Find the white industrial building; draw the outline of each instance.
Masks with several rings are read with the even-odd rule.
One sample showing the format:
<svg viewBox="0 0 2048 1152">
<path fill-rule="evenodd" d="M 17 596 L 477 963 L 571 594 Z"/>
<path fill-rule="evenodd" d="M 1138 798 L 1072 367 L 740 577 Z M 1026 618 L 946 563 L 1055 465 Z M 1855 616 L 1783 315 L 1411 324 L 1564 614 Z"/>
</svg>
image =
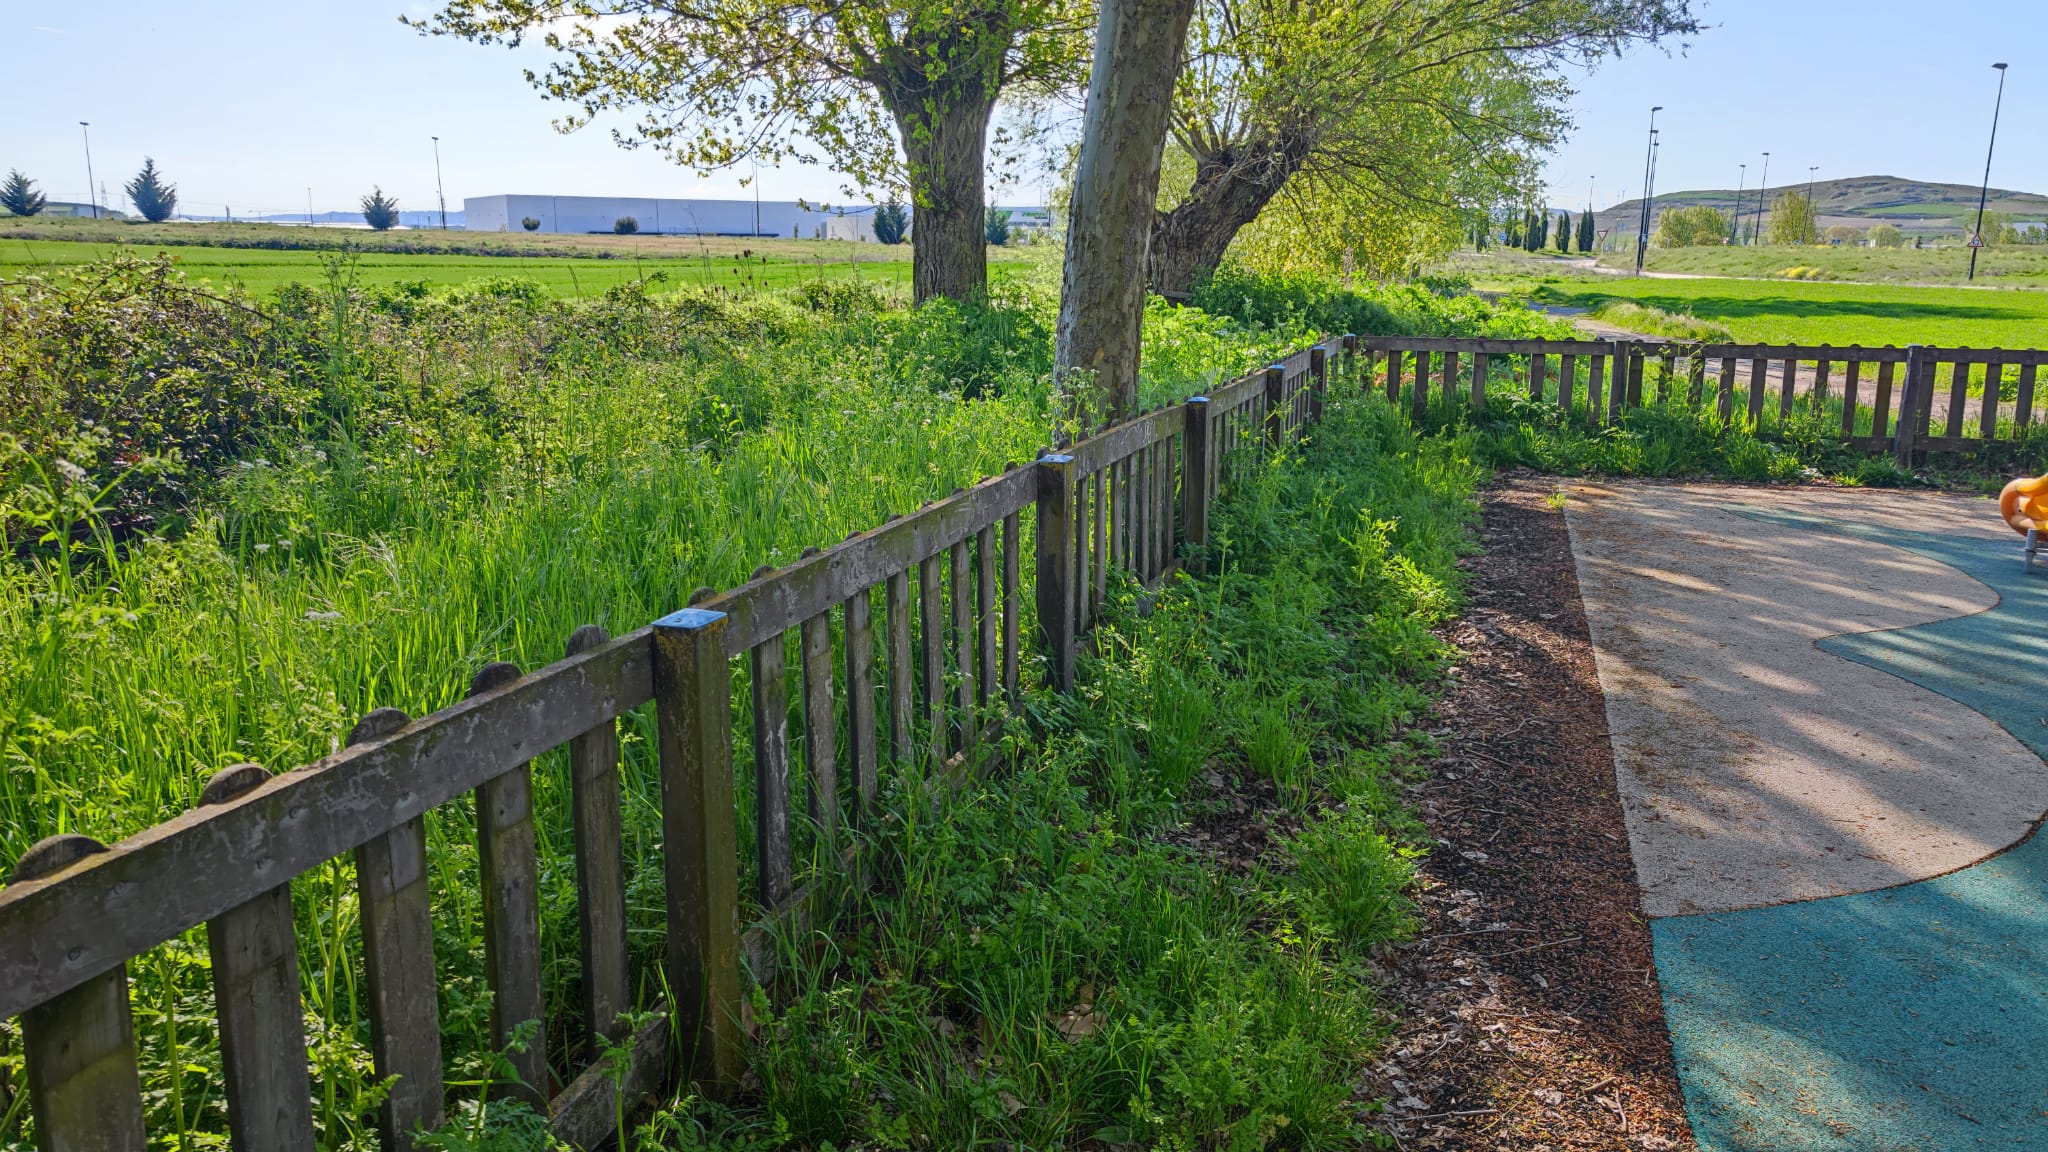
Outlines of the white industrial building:
<svg viewBox="0 0 2048 1152">
<path fill-rule="evenodd" d="M 534 231 L 549 233 L 614 233 L 619 219 L 631 217 L 642 234 L 737 236 L 874 241 L 872 205 L 828 209 L 789 201 L 772 201 L 530 195 L 497 195 L 464 199 L 463 214 L 467 231 L 523 231 L 525 219 L 539 222 Z"/>
</svg>

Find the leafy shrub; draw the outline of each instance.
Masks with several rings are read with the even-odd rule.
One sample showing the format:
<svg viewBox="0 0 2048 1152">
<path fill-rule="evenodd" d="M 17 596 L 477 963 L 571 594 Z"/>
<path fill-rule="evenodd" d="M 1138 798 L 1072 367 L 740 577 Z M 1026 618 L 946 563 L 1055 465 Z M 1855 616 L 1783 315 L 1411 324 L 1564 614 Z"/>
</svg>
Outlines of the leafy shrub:
<svg viewBox="0 0 2048 1152">
<path fill-rule="evenodd" d="M 991 206 L 986 209 L 985 228 L 985 239 L 988 244 L 994 246 L 1002 246 L 1007 244 L 1011 238 L 1010 211 Z"/>
<path fill-rule="evenodd" d="M 540 227 L 542 222 L 538 218 L 530 216 L 522 217 L 520 222 L 523 229 L 528 232 L 536 232 Z"/>
<path fill-rule="evenodd" d="M 627 215 L 615 219 L 612 230 L 616 234 L 624 235 L 637 233 L 640 229 L 637 220 L 634 216 Z"/>
<path fill-rule="evenodd" d="M 1659 217 L 1659 226 L 1654 241 L 1659 247 L 1672 248 L 1724 245 L 1730 235 L 1732 222 L 1728 214 L 1709 205 L 1695 205 L 1688 207 L 1664 210 Z"/>
</svg>

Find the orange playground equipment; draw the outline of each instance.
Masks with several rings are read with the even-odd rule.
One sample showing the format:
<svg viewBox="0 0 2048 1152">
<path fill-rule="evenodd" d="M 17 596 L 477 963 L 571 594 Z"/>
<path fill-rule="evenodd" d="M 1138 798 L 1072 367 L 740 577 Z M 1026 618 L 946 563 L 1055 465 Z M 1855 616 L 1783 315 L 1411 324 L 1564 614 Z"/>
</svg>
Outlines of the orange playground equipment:
<svg viewBox="0 0 2048 1152">
<path fill-rule="evenodd" d="M 2024 535 L 2023 565 L 2031 569 L 2044 537 L 2048 532 L 2048 476 L 2016 479 L 2007 484 L 2001 493 L 1999 501 L 2000 514 L 2015 531 Z"/>
</svg>

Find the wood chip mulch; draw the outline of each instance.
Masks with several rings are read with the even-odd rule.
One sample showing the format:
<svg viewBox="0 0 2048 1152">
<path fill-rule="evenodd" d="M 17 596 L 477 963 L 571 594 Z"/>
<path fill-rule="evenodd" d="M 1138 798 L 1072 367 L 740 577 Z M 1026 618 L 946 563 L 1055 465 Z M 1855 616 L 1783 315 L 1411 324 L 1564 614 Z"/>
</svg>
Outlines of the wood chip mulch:
<svg viewBox="0 0 2048 1152">
<path fill-rule="evenodd" d="M 1441 633 L 1464 653 L 1455 683 L 1439 706 L 1440 758 L 1411 797 L 1438 842 L 1423 865 L 1423 931 L 1415 942 L 1384 951 L 1385 1005 L 1398 1027 L 1364 1090 L 1389 1102 L 1377 1125 L 1403 1149 L 1512 1149 L 1516 1152 L 1694 1149 L 1675 1074 L 1619 802 L 1604 710 L 1563 514 L 1548 502 L 1553 483 L 1524 474 L 1504 477 L 1482 496 L 1484 552 L 1468 559 L 1470 610 Z"/>
</svg>

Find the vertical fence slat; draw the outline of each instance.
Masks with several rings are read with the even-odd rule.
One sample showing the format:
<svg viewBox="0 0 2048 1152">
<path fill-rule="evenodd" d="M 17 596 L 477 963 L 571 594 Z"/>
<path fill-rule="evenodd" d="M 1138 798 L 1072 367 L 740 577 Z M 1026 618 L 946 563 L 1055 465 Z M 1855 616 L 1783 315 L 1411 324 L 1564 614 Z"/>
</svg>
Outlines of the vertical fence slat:
<svg viewBox="0 0 2048 1152">
<path fill-rule="evenodd" d="M 910 623 L 909 581 L 907 572 L 897 572 L 888 577 L 885 585 L 890 742 L 891 756 L 900 765 L 908 762 L 912 755 L 913 735 L 913 662 Z"/>
<path fill-rule="evenodd" d="M 654 680 L 660 767 L 667 934 L 666 962 L 675 1039 L 689 1061 L 688 1075 L 718 1093 L 736 1086 L 743 1071 L 746 1039 L 739 1014 L 743 1001 L 738 932 L 739 883 L 731 739 L 730 668 L 722 648 L 727 616 L 716 611 L 688 608 L 656 622 Z"/>
<path fill-rule="evenodd" d="M 1627 381 L 1626 406 L 1630 408 L 1640 408 L 1643 404 L 1643 388 L 1647 357 L 1645 347 L 1640 342 L 1630 342 L 1629 347 Z"/>
<path fill-rule="evenodd" d="M 1759 350 L 1752 354 L 1749 392 L 1747 410 L 1749 424 L 1753 428 L 1760 424 L 1763 416 L 1769 363 L 1768 357 Z"/>
<path fill-rule="evenodd" d="M 1084 633 L 1092 624 L 1095 612 L 1094 574 L 1101 561 L 1092 547 L 1096 524 L 1102 514 L 1099 505 L 1093 498 L 1094 477 L 1100 474 L 1098 468 L 1095 473 L 1080 478 L 1075 498 L 1077 539 L 1075 548 L 1076 580 L 1077 629 Z"/>
<path fill-rule="evenodd" d="M 1717 413 L 1724 423 L 1732 417 L 1737 368 L 1737 357 L 1731 354 L 1724 354 L 1720 361 L 1716 406 Z"/>
<path fill-rule="evenodd" d="M 1565 355 L 1560 357 L 1557 397 L 1557 404 L 1560 411 L 1568 414 L 1572 408 L 1576 387 L 1577 365 L 1577 356 Z"/>
<path fill-rule="evenodd" d="M 1412 420 L 1419 425 L 1426 418 L 1431 359 L 1431 354 L 1426 351 L 1416 351 L 1414 355 L 1413 385 L 1409 397 Z"/>
<path fill-rule="evenodd" d="M 1896 466 L 1903 470 L 1911 468 L 1922 426 L 1919 413 L 1927 407 L 1922 400 L 1933 388 L 1933 367 L 1928 349 L 1920 345 L 1911 345 L 1906 349 L 1907 355 L 1905 378 L 1902 383 L 1894 436 L 1894 457 Z"/>
<path fill-rule="evenodd" d="M 949 557 L 949 586 L 955 681 L 953 687 L 953 749 L 958 750 L 967 748 L 973 737 L 975 694 L 975 632 L 973 610 L 975 578 L 971 562 L 969 541 L 964 537 L 951 546 Z"/>
<path fill-rule="evenodd" d="M 567 747 L 572 790 L 572 826 L 576 863 L 583 1020 L 590 1033 L 618 1041 L 628 1030 L 620 1015 L 630 1010 L 623 860 L 623 834 L 616 720 L 606 722 L 573 739 Z M 565 654 L 573 657 L 601 646 L 610 640 L 605 628 L 587 624 L 570 635 Z"/>
<path fill-rule="evenodd" d="M 1980 405 L 1980 438 L 1987 440 L 1996 439 L 1997 433 L 1999 402 L 2004 366 L 1998 359 L 1987 361 L 1984 370 L 1983 390 Z"/>
<path fill-rule="evenodd" d="M 945 668 L 945 623 L 940 556 L 934 555 L 919 562 L 919 645 L 921 660 L 920 711 L 927 728 L 927 749 L 934 769 L 946 759 L 947 732 L 944 715 L 946 704 Z"/>
<path fill-rule="evenodd" d="M 356 848 L 355 857 L 373 1063 L 378 1080 L 396 1078 L 379 1111 L 378 1131 L 386 1149 L 408 1149 L 414 1130 L 439 1128 L 445 1119 L 432 926 L 423 817 L 415 817 Z M 388 736 L 410 722 L 398 709 L 380 708 L 366 715 L 352 730 L 348 743 L 353 745 Z"/>
<path fill-rule="evenodd" d="M 1873 403 L 1872 434 L 1882 438 L 1890 432 L 1892 423 L 1891 405 L 1895 374 L 1895 361 L 1886 360 L 1879 363 Z"/>
<path fill-rule="evenodd" d="M 143 1152 L 147 1144 L 125 963 L 23 1013 L 20 1019 L 30 1105 L 36 1123 L 38 1152 Z M 10 877 L 15 884 L 52 875 L 106 848 L 88 837 L 68 833 L 37 842 L 16 864 Z"/>
<path fill-rule="evenodd" d="M 848 723 L 848 764 L 858 817 L 864 824 L 873 815 L 873 805 L 878 793 L 877 736 L 874 690 L 874 645 L 872 631 L 872 588 L 863 588 L 845 601 L 843 623 Z"/>
<path fill-rule="evenodd" d="M 1071 571 L 1073 456 L 1051 455 L 1041 458 L 1036 509 L 1037 574 L 1037 615 L 1047 659 L 1048 677 L 1056 691 L 1068 692 L 1073 685 L 1073 652 Z"/>
<path fill-rule="evenodd" d="M 1208 535 L 1209 478 L 1213 472 L 1210 438 L 1211 425 L 1210 400 L 1198 395 L 1185 404 L 1182 495 L 1182 517 L 1186 543 L 1191 552 L 1197 553 L 1206 546 Z"/>
<path fill-rule="evenodd" d="M 2031 361 L 2020 366 L 2017 379 L 2014 417 L 2016 433 L 2028 427 L 2032 422 L 2037 365 Z"/>
<path fill-rule="evenodd" d="M 539 921 L 537 848 L 533 820 L 530 764 L 523 763 L 481 784 L 475 791 L 476 828 L 479 857 L 487 984 L 491 990 L 490 1032 L 492 1047 L 505 1055 L 519 1082 L 493 1091 L 543 1108 L 548 1096 Z M 514 664 L 499 662 L 485 666 L 473 679 L 469 695 L 481 695 L 516 681 L 521 674 Z M 522 1052 L 509 1050 L 517 1029 L 529 1024 L 534 1028 Z"/>
<path fill-rule="evenodd" d="M 1473 358 L 1472 376 L 1470 388 L 1471 402 L 1475 412 L 1483 413 L 1486 408 L 1485 391 L 1490 364 L 1489 354 L 1484 352 L 1476 352 Z"/>
<path fill-rule="evenodd" d="M 1670 400 L 1671 383 L 1675 375 L 1676 349 L 1674 345 L 1666 343 L 1659 346 L 1658 357 L 1659 371 L 1656 392 L 1656 400 L 1661 406 Z"/>
<path fill-rule="evenodd" d="M 1811 392 L 1811 403 L 1815 410 L 1819 411 L 1829 396 L 1830 390 L 1830 378 L 1832 366 L 1832 347 L 1823 345 L 1823 357 L 1816 361 L 1814 386 Z"/>
<path fill-rule="evenodd" d="M 1328 363 L 1328 352 L 1324 345 L 1318 344 L 1310 349 L 1310 398 L 1308 410 L 1309 420 L 1320 423 L 1323 417 L 1327 387 Z M 1184 475 L 1183 486 L 1187 482 Z"/>
<path fill-rule="evenodd" d="M 310 1152 L 315 1145 L 297 950 L 290 886 L 288 881 L 208 921 L 206 934 L 216 1007 L 222 1069 L 233 1149 Z M 238 764 L 213 775 L 200 796 L 201 808 L 226 803 L 267 782 L 270 773 L 257 764 Z"/>
<path fill-rule="evenodd" d="M 758 901 L 765 910 L 774 911 L 785 908 L 793 892 L 788 796 L 789 787 L 788 698 L 784 634 L 777 633 L 749 650 L 755 780 L 755 815 Z"/>
<path fill-rule="evenodd" d="M 1790 414 L 1794 401 L 1799 362 L 1792 358 L 1785 358 L 1780 363 L 1780 383 L 1778 409 L 1778 414 L 1782 418 Z"/>
<path fill-rule="evenodd" d="M 1596 354 L 1588 357 L 1587 408 L 1587 421 L 1589 426 L 1596 426 L 1602 422 L 1608 359 L 1606 355 Z"/>
<path fill-rule="evenodd" d="M 1541 403 L 1545 396 L 1545 383 L 1547 376 L 1547 356 L 1539 353 L 1528 356 L 1528 398 L 1535 403 Z"/>
<path fill-rule="evenodd" d="M 1440 373 L 1440 393 L 1447 408 L 1454 408 L 1458 399 L 1457 383 L 1459 368 L 1459 352 L 1449 351 L 1443 355 Z"/>
<path fill-rule="evenodd" d="M 1096 469 L 1092 481 L 1092 503 L 1095 510 L 1093 521 L 1093 552 L 1095 559 L 1093 570 L 1093 602 L 1099 607 L 1106 595 L 1107 571 L 1110 565 L 1108 550 L 1110 510 L 1108 487 L 1108 468 Z"/>
<path fill-rule="evenodd" d="M 977 704 L 985 708 L 999 697 L 999 674 L 997 648 L 997 628 L 995 528 L 991 523 L 977 533 L 975 549 L 976 569 L 976 592 L 975 599 L 978 645 Z M 1101 474 L 1097 472 L 1098 498 L 1100 493 Z M 1098 555 L 1101 524 L 1098 519 Z"/>
<path fill-rule="evenodd" d="M 799 625 L 804 732 L 807 815 L 818 837 L 820 859 L 830 865 L 835 859 L 838 842 L 839 806 L 836 743 L 837 727 L 833 677 L 833 658 L 829 612 L 821 612 Z"/>
<path fill-rule="evenodd" d="M 1841 433 L 1845 438 L 1854 435 L 1856 418 L 1860 397 L 1860 380 L 1863 364 L 1860 358 L 1852 358 L 1846 362 L 1844 369 L 1841 419 L 1840 423 Z M 1861 347 L 1853 347 L 1849 350 L 1852 357 L 1860 356 Z"/>
<path fill-rule="evenodd" d="M 1004 518 L 1002 530 L 1002 590 L 1003 606 L 1002 679 L 1004 698 L 1014 708 L 1019 700 L 1019 664 L 1021 636 L 1021 517 L 1017 512 Z"/>
<path fill-rule="evenodd" d="M 1285 375 L 1283 366 L 1276 364 L 1266 367 L 1263 382 L 1265 402 L 1266 441 L 1269 447 L 1278 448 L 1282 443 L 1285 429 L 1284 396 Z"/>
<path fill-rule="evenodd" d="M 1401 385 L 1401 371 L 1404 354 L 1401 349 L 1388 349 L 1386 356 L 1386 367 L 1384 377 L 1385 398 L 1391 403 L 1398 405 Z"/>
<path fill-rule="evenodd" d="M 1968 402 L 1967 390 L 1969 383 L 1970 367 L 1966 360 L 1960 359 L 1951 364 L 1949 402 L 1943 434 L 1950 437 L 1962 436 Z"/>
</svg>

